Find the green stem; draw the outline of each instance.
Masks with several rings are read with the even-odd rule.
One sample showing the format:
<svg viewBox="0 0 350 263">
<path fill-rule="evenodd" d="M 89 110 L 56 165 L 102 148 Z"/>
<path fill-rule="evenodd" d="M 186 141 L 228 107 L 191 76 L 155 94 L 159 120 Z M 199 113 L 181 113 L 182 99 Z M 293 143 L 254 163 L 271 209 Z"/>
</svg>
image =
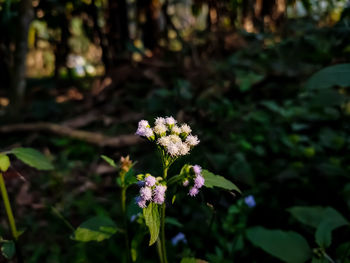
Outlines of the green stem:
<svg viewBox="0 0 350 263">
<path fill-rule="evenodd" d="M 165 213 L 166 205 L 164 202 L 161 207 L 161 218 L 160 223 L 161 231 L 160 236 L 161 244 L 163 259 L 163 263 L 168 263 L 167 258 L 166 248 L 165 237 Z M 163 167 L 163 178 L 166 179 L 167 177 L 167 171 L 168 173 L 169 166 L 167 167 Z"/>
<path fill-rule="evenodd" d="M 157 249 L 160 261 L 160 263 L 163 263 L 163 257 L 162 248 L 162 244 L 159 237 L 158 236 L 157 243 Z"/>
<path fill-rule="evenodd" d="M 122 183 L 121 200 L 122 209 L 124 225 L 125 233 L 125 244 L 127 252 L 127 262 L 132 262 L 131 252 L 130 247 L 129 237 L 128 230 L 127 218 L 126 211 L 126 188 L 124 184 L 124 176 L 121 176 Z"/>
<path fill-rule="evenodd" d="M 15 223 L 15 221 L 10 203 L 4 180 L 2 173 L 0 173 L 0 185 L 1 193 L 3 200 L 9 223 L 12 235 L 14 240 L 17 241 L 18 239 L 18 234 L 17 229 Z"/>
</svg>

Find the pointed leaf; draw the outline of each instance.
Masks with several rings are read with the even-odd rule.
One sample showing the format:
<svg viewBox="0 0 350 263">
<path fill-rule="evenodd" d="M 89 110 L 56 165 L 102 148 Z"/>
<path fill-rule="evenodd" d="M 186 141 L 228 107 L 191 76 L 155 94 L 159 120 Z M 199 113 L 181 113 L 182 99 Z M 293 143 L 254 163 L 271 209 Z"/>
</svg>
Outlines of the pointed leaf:
<svg viewBox="0 0 350 263">
<path fill-rule="evenodd" d="M 101 155 L 101 158 L 105 161 L 111 166 L 115 168 L 117 168 L 117 165 L 114 160 L 108 157 L 109 156 Z"/>
<path fill-rule="evenodd" d="M 100 242 L 106 239 L 108 239 L 114 234 L 117 232 L 117 228 L 115 224 L 110 218 L 102 216 L 98 216 L 93 218 L 92 218 L 84 222 L 77 228 L 72 237 L 73 240 L 84 242 L 95 241 Z"/>
<path fill-rule="evenodd" d="M 292 263 L 302 263 L 307 261 L 311 257 L 312 253 L 311 249 L 308 244 L 304 237 L 295 232 L 289 231 L 276 230 L 272 230 L 266 229 L 262 227 L 254 227 L 247 230 L 247 236 L 250 241 L 255 245 L 261 248 L 266 252 L 276 257 L 285 262 Z"/>
<path fill-rule="evenodd" d="M 26 164 L 39 170 L 50 170 L 54 169 L 53 165 L 51 163 L 43 154 L 36 150 L 31 148 L 15 148 L 10 151 L 10 153 L 14 154 L 17 158 Z"/>
<path fill-rule="evenodd" d="M 150 233 L 150 237 L 149 246 L 150 246 L 155 243 L 159 235 L 160 227 L 160 217 L 158 209 L 158 205 L 151 202 L 147 207 L 143 209 L 143 214 L 145 218 L 146 225 L 148 226 Z"/>
<path fill-rule="evenodd" d="M 202 174 L 205 180 L 205 186 L 209 188 L 218 187 L 228 190 L 234 190 L 240 193 L 241 193 L 240 189 L 234 184 L 230 181 L 221 176 L 216 175 L 212 173 L 207 170 L 203 169 L 202 172 Z"/>
</svg>

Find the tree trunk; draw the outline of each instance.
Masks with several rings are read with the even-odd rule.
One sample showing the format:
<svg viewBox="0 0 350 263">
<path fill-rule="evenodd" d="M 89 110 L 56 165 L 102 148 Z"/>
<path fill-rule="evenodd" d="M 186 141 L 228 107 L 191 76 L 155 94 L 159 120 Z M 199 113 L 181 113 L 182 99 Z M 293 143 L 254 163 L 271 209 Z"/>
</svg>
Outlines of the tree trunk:
<svg viewBox="0 0 350 263">
<path fill-rule="evenodd" d="M 16 37 L 15 44 L 14 60 L 12 76 L 12 93 L 11 104 L 12 112 L 15 116 L 18 115 L 20 108 L 22 104 L 26 86 L 26 60 L 28 45 L 28 34 L 30 25 L 34 15 L 32 4 L 32 0 L 21 0 L 19 7 L 18 20 Z"/>
</svg>

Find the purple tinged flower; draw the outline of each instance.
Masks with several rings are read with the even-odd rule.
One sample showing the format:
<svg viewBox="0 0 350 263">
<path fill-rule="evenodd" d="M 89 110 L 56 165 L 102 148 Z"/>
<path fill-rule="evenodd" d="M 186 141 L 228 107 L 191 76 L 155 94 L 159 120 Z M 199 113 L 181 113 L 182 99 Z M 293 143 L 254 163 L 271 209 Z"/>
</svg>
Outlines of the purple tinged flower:
<svg viewBox="0 0 350 263">
<path fill-rule="evenodd" d="M 140 190 L 140 194 L 141 198 L 147 201 L 152 199 L 152 189 L 149 187 L 142 187 Z"/>
<path fill-rule="evenodd" d="M 186 187 L 189 185 L 189 180 L 187 179 L 186 178 L 184 182 L 183 180 L 183 186 Z"/>
<path fill-rule="evenodd" d="M 202 170 L 201 166 L 197 165 L 193 165 L 195 166 L 192 166 L 192 168 L 194 172 L 196 175 L 200 175 Z"/>
<path fill-rule="evenodd" d="M 256 206 L 256 203 L 253 195 L 250 195 L 244 198 L 244 200 L 245 204 L 249 207 L 252 208 Z"/>
<path fill-rule="evenodd" d="M 163 185 L 157 185 L 154 190 L 154 194 L 156 195 L 160 194 L 164 194 L 166 192 L 167 186 Z"/>
<path fill-rule="evenodd" d="M 194 183 L 195 181 L 194 187 L 199 189 L 204 185 L 205 181 L 204 177 L 200 175 L 197 175 L 195 178 Z"/>
<path fill-rule="evenodd" d="M 146 177 L 145 180 L 145 185 L 149 187 L 150 187 L 154 186 L 156 182 L 156 178 L 150 175 Z"/>
<path fill-rule="evenodd" d="M 144 132 L 144 136 L 148 138 L 152 137 L 154 134 L 152 129 L 150 128 L 145 128 Z"/>
<path fill-rule="evenodd" d="M 164 193 L 162 194 L 160 194 L 154 195 L 153 200 L 154 203 L 159 204 L 163 204 L 165 199 Z"/>
<path fill-rule="evenodd" d="M 185 141 L 188 145 L 193 147 L 194 146 L 198 145 L 200 141 L 197 136 L 190 135 L 186 137 L 186 141 Z"/>
<path fill-rule="evenodd" d="M 182 242 L 186 244 L 187 242 L 185 235 L 181 232 L 178 233 L 178 234 L 171 239 L 171 244 L 172 242 L 173 246 L 175 246 L 180 242 Z"/>
<path fill-rule="evenodd" d="M 141 208 L 145 208 L 147 207 L 146 203 L 146 199 L 145 201 L 141 196 L 137 196 L 135 199 L 136 204 Z"/>
<path fill-rule="evenodd" d="M 194 187 L 192 187 L 189 191 L 189 195 L 193 197 L 196 196 L 199 192 L 198 188 Z"/>
<path fill-rule="evenodd" d="M 136 132 L 135 134 L 141 136 L 145 136 L 145 132 L 146 128 L 140 127 L 139 127 Z"/>
<path fill-rule="evenodd" d="M 139 128 L 145 128 L 149 127 L 149 124 L 147 120 L 141 120 L 140 122 L 139 120 L 138 127 Z"/>
</svg>

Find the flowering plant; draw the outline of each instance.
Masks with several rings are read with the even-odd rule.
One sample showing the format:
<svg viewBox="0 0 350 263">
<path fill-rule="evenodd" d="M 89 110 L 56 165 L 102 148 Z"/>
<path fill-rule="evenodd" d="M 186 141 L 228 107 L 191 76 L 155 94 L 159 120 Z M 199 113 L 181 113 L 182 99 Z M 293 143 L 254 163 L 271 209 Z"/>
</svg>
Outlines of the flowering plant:
<svg viewBox="0 0 350 263">
<path fill-rule="evenodd" d="M 211 188 L 215 186 L 230 190 L 235 190 L 239 192 L 239 189 L 231 182 L 220 176 L 215 175 L 197 165 L 191 165 L 187 164 L 183 166 L 179 174 L 172 177 L 168 178 L 168 171 L 171 165 L 180 157 L 189 154 L 192 149 L 200 143 L 198 136 L 192 134 L 192 130 L 190 126 L 186 124 L 180 124 L 172 117 L 159 117 L 155 119 L 153 128 L 146 119 L 139 122 L 136 134 L 155 144 L 161 156 L 163 172 L 161 176 L 156 177 L 149 174 L 141 174 L 137 176 L 138 184 L 140 187 L 139 196 L 136 197 L 136 202 L 139 207 L 143 209 L 143 214 L 150 233 L 150 239 L 149 246 L 157 242 L 159 258 L 161 263 L 167 263 L 164 222 L 165 222 L 166 198 L 166 194 L 167 190 L 171 185 L 178 184 L 188 188 L 188 195 L 192 197 L 196 196 L 201 188 L 204 186 Z"/>
<path fill-rule="evenodd" d="M 167 263 L 165 232 L 165 224 L 166 206 L 170 204 L 168 196 L 170 192 L 171 188 L 178 186 L 186 190 L 188 197 L 195 197 L 203 187 L 211 188 L 218 187 L 228 190 L 240 191 L 234 184 L 223 177 L 214 174 L 204 169 L 198 165 L 185 164 L 181 169 L 179 173 L 168 177 L 168 171 L 172 164 L 181 157 L 190 153 L 193 148 L 198 145 L 200 141 L 196 135 L 192 134 L 192 130 L 188 124 L 180 124 L 172 117 L 157 117 L 152 128 L 147 120 L 141 120 L 138 124 L 136 134 L 147 140 L 156 146 L 160 155 L 162 166 L 162 175 L 156 175 L 148 173 L 134 175 L 131 169 L 135 163 L 131 162 L 128 157 L 122 158 L 118 165 L 110 158 L 106 156 L 101 156 L 105 161 L 114 168 L 119 169 L 119 175 L 117 179 L 118 184 L 121 189 L 121 203 L 123 218 L 123 228 L 121 232 L 124 233 L 127 262 L 136 261 L 135 250 L 131 248 L 130 243 L 126 211 L 126 192 L 129 187 L 136 183 L 139 188 L 139 194 L 135 198 L 135 202 L 142 210 L 143 219 L 140 221 L 145 222 L 149 230 L 150 236 L 149 246 L 157 242 L 157 249 L 159 257 L 161 263 Z M 113 235 L 118 232 L 118 228 L 113 220 L 105 216 L 97 216 L 84 222 L 77 228 L 71 238 L 79 242 L 97 241 L 101 241 L 109 238 Z M 178 239 L 186 240 L 181 234 L 173 241 L 178 243 Z M 172 198 L 172 204 L 175 200 L 175 194 Z"/>
</svg>

